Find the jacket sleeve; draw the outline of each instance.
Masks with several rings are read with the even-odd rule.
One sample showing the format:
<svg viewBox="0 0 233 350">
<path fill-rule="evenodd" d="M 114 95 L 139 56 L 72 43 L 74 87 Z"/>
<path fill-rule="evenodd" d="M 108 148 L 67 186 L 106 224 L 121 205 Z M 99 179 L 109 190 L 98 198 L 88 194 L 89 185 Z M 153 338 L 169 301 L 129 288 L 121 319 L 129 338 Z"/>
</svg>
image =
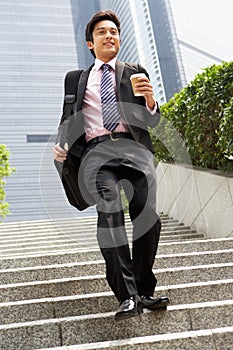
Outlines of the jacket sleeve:
<svg viewBox="0 0 233 350">
<path fill-rule="evenodd" d="M 145 122 L 146 122 L 148 126 L 152 127 L 152 128 L 157 126 L 159 123 L 161 116 L 159 105 L 157 101 L 156 100 L 156 105 L 153 111 L 149 110 L 150 109 L 146 106 L 148 112 L 149 113 L 145 116 Z M 146 69 L 139 64 L 138 63 L 138 68 L 139 72 L 141 72 L 145 74 L 148 78 L 150 80 L 149 74 L 148 73 Z M 144 104 L 146 105 L 146 103 Z"/>
<path fill-rule="evenodd" d="M 146 104 L 145 98 L 142 96 L 135 97 L 131 88 L 131 84 L 128 83 L 131 75 L 137 73 L 143 73 L 150 79 L 149 75 L 146 69 L 139 64 L 132 63 L 126 62 L 125 65 L 127 68 L 123 76 L 121 88 L 121 93 L 120 98 L 123 103 L 124 114 L 126 119 L 129 123 L 132 122 L 139 122 L 138 126 L 141 127 L 145 126 L 153 127 L 157 126 L 160 120 L 161 115 L 160 114 L 160 110 L 158 104 L 156 110 L 150 111 Z"/>
</svg>

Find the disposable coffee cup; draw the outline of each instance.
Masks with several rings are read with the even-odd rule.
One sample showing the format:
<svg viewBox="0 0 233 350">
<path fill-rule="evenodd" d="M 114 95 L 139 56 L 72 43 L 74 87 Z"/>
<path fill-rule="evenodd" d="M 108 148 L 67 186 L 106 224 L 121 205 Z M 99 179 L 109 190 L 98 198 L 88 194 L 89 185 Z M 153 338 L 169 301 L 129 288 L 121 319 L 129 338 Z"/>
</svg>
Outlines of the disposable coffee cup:
<svg viewBox="0 0 233 350">
<path fill-rule="evenodd" d="M 143 73 L 136 73 L 138 74 L 134 74 L 130 76 L 130 78 L 131 82 L 134 95 L 135 96 L 142 96 L 144 95 L 138 92 L 135 92 L 135 84 L 141 81 L 138 78 L 147 76 Z"/>
</svg>

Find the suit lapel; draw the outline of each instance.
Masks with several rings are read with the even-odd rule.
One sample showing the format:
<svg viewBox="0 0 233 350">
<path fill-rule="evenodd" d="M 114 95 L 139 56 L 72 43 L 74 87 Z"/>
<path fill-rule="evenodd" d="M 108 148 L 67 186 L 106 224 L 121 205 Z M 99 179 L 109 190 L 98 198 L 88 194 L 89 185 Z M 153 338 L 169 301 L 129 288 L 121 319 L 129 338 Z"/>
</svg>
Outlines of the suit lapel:
<svg viewBox="0 0 233 350">
<path fill-rule="evenodd" d="M 118 99 L 119 101 L 119 91 L 122 77 L 124 69 L 124 63 L 118 60 L 116 62 L 116 91 Z"/>
</svg>

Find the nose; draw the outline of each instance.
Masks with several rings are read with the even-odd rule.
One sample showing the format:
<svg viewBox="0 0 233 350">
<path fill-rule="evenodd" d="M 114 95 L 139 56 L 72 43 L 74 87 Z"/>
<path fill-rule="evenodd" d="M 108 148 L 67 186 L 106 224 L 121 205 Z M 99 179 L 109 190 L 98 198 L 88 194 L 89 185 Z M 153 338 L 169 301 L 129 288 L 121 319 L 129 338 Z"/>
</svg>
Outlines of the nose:
<svg viewBox="0 0 233 350">
<path fill-rule="evenodd" d="M 108 30 L 106 33 L 106 38 L 112 37 L 111 31 Z"/>
</svg>

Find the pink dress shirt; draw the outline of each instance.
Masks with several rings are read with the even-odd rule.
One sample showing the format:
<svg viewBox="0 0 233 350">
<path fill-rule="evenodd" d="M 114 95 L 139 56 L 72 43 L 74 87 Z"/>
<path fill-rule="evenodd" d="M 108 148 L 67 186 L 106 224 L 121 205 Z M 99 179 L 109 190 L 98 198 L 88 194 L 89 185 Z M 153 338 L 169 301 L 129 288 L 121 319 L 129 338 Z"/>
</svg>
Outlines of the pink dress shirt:
<svg viewBox="0 0 233 350">
<path fill-rule="evenodd" d="M 86 134 L 86 141 L 101 135 L 110 134 L 111 132 L 103 127 L 103 122 L 101 105 L 100 88 L 100 84 L 102 72 L 101 67 L 104 63 L 100 60 L 96 58 L 95 64 L 92 68 L 89 75 L 85 94 L 83 104 L 84 123 L 84 127 Z M 115 132 L 130 132 L 124 122 L 122 118 L 120 122 L 114 131 Z M 112 67 L 112 73 L 114 85 L 115 85 L 115 69 L 116 57 L 107 63 Z"/>
<path fill-rule="evenodd" d="M 104 63 L 104 62 L 96 58 L 95 63 L 90 72 L 87 83 L 86 90 L 83 102 L 83 109 L 82 109 L 84 116 L 84 128 L 86 135 L 86 141 L 101 135 L 110 134 L 111 132 L 103 127 L 103 121 L 101 105 L 100 89 L 100 85 L 102 72 L 101 67 Z M 124 122 L 123 118 L 121 118 L 120 122 L 114 131 L 115 132 L 130 132 L 127 126 Z M 107 63 L 112 67 L 112 72 L 111 70 L 114 85 L 116 85 L 115 76 L 115 66 L 117 58 L 116 57 L 111 60 Z M 151 111 L 147 105 L 147 109 L 151 112 L 152 116 L 157 110 L 157 104 L 154 109 Z"/>
</svg>

